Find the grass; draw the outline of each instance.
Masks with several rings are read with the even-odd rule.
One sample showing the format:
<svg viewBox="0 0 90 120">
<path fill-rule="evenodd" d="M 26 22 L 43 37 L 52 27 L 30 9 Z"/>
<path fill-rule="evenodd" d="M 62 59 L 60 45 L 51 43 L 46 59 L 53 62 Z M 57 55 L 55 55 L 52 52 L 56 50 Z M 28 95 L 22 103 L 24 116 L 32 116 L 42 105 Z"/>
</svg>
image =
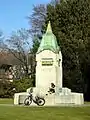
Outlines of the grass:
<svg viewBox="0 0 90 120">
<path fill-rule="evenodd" d="M 13 104 L 13 99 L 11 99 L 5 98 L 7 99 L 0 99 L 0 104 Z"/>
<path fill-rule="evenodd" d="M 90 107 L 82 107 L 84 108 L 80 107 L 78 108 L 68 107 L 64 108 L 66 107 L 24 107 L 8 106 L 0 106 L 0 120 L 90 120 Z"/>
<path fill-rule="evenodd" d="M 89 105 L 88 107 L 32 107 L 16 106 L 10 106 L 0 105 L 0 120 L 90 120 L 90 109 Z M 11 99 L 0 99 L 0 104 L 9 104 L 13 103 L 13 100 Z"/>
<path fill-rule="evenodd" d="M 90 104 L 90 102 L 84 102 L 84 104 Z"/>
</svg>

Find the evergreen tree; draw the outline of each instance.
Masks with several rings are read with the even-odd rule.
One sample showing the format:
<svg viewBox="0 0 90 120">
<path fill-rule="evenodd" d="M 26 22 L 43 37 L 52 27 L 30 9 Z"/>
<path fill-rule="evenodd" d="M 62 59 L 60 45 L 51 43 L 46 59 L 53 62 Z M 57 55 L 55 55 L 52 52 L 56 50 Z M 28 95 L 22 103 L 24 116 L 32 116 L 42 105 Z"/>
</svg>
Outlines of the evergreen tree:
<svg viewBox="0 0 90 120">
<path fill-rule="evenodd" d="M 82 92 L 89 93 L 85 96 L 90 96 L 90 93 L 87 91 L 90 91 L 90 83 L 89 81 L 90 77 L 89 73 L 90 69 L 90 1 L 88 0 L 53 0 L 53 2 L 47 5 L 46 9 L 45 7 L 45 14 L 42 12 L 44 12 L 43 10 L 41 13 L 44 14 L 45 16 L 43 20 L 43 24 L 39 23 L 41 22 L 37 23 L 42 25 L 42 27 L 38 27 L 40 33 L 40 30 L 43 34 L 46 30 L 46 29 L 48 21 L 51 21 L 53 32 L 57 38 L 57 41 L 61 49 L 62 54 L 63 58 L 63 81 L 64 79 L 63 85 L 66 87 L 70 88 L 74 91 L 78 92 Z M 37 47 L 40 44 L 38 43 L 38 45 L 37 45 L 35 41 L 34 40 L 33 49 L 36 53 Z M 39 14 L 38 11 L 37 14 L 32 14 L 34 15 L 32 17 L 37 20 L 34 16 L 39 16 L 36 18 L 40 19 L 38 18 L 42 19 L 40 16 L 40 12 L 39 10 Z M 37 10 L 40 9 L 40 7 L 37 7 Z M 36 11 L 34 11 L 35 13 L 36 13 Z M 44 10 L 44 8 L 42 9 Z M 47 9 L 47 13 L 46 11 Z"/>
<path fill-rule="evenodd" d="M 84 92 L 84 84 L 86 81 L 86 75 L 84 75 L 84 66 L 86 59 L 87 53 L 89 57 L 89 55 L 87 52 L 88 50 L 86 46 L 88 45 L 87 43 L 89 42 L 89 38 L 90 14 L 90 10 L 89 1 L 87 0 L 65 0 L 67 1 L 63 0 L 59 3 L 61 4 L 57 4 L 54 6 L 49 4 L 47 7 L 47 17 L 45 27 L 46 29 L 47 23 L 50 19 L 52 26 L 53 32 L 56 36 L 59 44 L 61 48 L 63 57 L 63 64 L 64 82 L 64 86 L 68 87 L 75 91 L 82 92 Z"/>
</svg>

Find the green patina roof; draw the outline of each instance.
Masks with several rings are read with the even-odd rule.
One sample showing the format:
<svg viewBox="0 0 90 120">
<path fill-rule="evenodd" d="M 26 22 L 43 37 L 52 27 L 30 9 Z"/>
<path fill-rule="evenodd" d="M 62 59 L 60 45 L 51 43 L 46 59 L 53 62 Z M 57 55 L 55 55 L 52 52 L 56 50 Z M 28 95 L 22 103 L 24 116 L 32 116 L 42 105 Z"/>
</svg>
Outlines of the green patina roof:
<svg viewBox="0 0 90 120">
<path fill-rule="evenodd" d="M 43 51 L 44 50 L 51 50 L 53 52 L 58 53 L 59 51 L 59 46 L 58 46 L 56 38 L 52 31 L 51 25 L 50 22 L 48 24 L 46 33 L 43 35 L 40 45 L 38 49 L 38 52 L 36 53 L 39 53 Z"/>
</svg>

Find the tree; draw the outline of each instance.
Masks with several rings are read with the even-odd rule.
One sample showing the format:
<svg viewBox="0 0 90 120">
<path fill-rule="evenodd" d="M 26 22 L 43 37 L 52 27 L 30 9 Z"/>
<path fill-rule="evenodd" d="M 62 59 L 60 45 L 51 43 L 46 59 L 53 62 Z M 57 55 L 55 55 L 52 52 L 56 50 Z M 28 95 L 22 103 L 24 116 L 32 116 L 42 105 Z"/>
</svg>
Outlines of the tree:
<svg viewBox="0 0 90 120">
<path fill-rule="evenodd" d="M 0 31 L 0 65 L 3 63 L 2 58 L 5 58 L 7 56 L 3 53 L 5 53 L 6 49 L 5 50 L 6 46 L 4 43 L 5 38 L 2 31 Z"/>
<path fill-rule="evenodd" d="M 1 30 L 0 32 L 0 48 L 2 48 L 3 40 L 3 34 Z"/>
<path fill-rule="evenodd" d="M 7 44 L 7 48 L 9 51 L 9 52 L 13 54 L 15 58 L 16 58 L 20 61 L 23 66 L 24 70 L 25 68 L 26 74 L 27 76 L 28 72 L 28 52 L 30 49 L 31 45 L 30 36 L 27 30 L 23 29 L 19 29 L 21 30 L 17 30 L 17 32 L 13 32 L 9 39 L 6 40 Z"/>
<path fill-rule="evenodd" d="M 33 11 L 32 15 L 31 15 L 27 17 L 29 22 L 30 25 L 31 23 L 31 28 L 29 30 L 30 34 L 32 34 L 32 36 L 39 34 L 41 34 L 42 25 L 45 23 L 46 13 L 47 9 L 46 11 L 46 6 L 44 4 L 40 4 L 40 5 L 33 6 Z"/>
<path fill-rule="evenodd" d="M 41 37 L 42 33 L 42 27 L 45 23 L 45 21 L 47 17 L 47 7 L 48 3 L 47 5 L 41 4 L 39 5 L 33 6 L 33 11 L 31 15 L 27 17 L 28 20 L 30 25 L 30 29 L 29 30 L 30 34 L 32 34 L 32 36 L 36 35 L 40 35 Z M 50 4 L 53 6 L 55 6 L 55 5 L 60 3 L 61 0 L 51 0 Z"/>
<path fill-rule="evenodd" d="M 57 38 L 58 43 L 61 49 L 63 57 L 63 74 L 64 86 L 71 88 L 74 91 L 81 92 L 85 92 L 85 90 L 87 95 L 84 96 L 90 96 L 90 93 L 87 91 L 90 91 L 90 85 L 89 87 L 90 81 L 89 83 L 90 75 L 89 73 L 90 69 L 90 27 L 90 1 L 88 0 L 53 0 L 51 3 L 46 6 L 46 10 L 43 24 L 42 25 L 40 21 L 38 24 L 38 27 L 33 27 L 33 24 L 32 25 L 33 29 L 37 28 L 37 32 L 35 32 L 33 36 L 38 34 L 38 31 L 41 35 L 46 31 L 46 27 L 49 20 L 51 21 L 53 32 Z M 29 21 L 32 17 L 33 18 L 31 22 L 32 23 L 38 19 L 38 21 L 42 20 L 42 18 L 40 18 L 40 11 L 39 12 L 39 13 L 35 11 L 34 10 L 31 18 L 29 16 Z M 33 46 L 34 52 L 36 48 L 37 50 L 37 43 L 36 45 L 34 40 L 33 42 Z M 40 10 L 40 9 L 37 5 L 37 10 Z M 41 24 L 42 26 L 42 27 L 40 26 Z M 88 99 L 88 97 L 85 98 Z M 43 12 L 42 14 L 44 14 Z"/>
<path fill-rule="evenodd" d="M 53 31 L 53 32 L 56 36 L 59 44 L 61 48 L 63 56 L 63 63 L 64 81 L 64 86 L 66 86 L 70 88 L 75 91 L 82 92 L 83 92 L 84 89 L 83 86 L 86 81 L 86 74 L 84 75 L 85 70 L 84 65 L 87 58 L 87 54 L 89 56 L 88 52 L 86 52 L 90 50 L 85 47 L 89 44 L 87 44 L 89 41 L 89 35 L 90 27 L 89 29 L 90 23 L 90 10 L 89 1 L 87 0 L 66 0 L 62 0 L 60 4 L 56 4 L 55 6 L 49 4 L 47 8 L 47 16 L 45 28 L 46 30 L 47 23 L 50 19 L 52 25 Z"/>
<path fill-rule="evenodd" d="M 0 98 L 9 98 L 13 97 L 15 91 L 13 90 L 14 86 L 13 83 L 11 83 L 5 80 L 1 81 L 0 82 Z"/>
<path fill-rule="evenodd" d="M 0 52 L 4 50 L 5 46 L 4 45 L 4 39 L 5 39 L 2 31 L 0 31 Z"/>
<path fill-rule="evenodd" d="M 31 61 L 31 71 L 32 75 L 31 73 L 32 80 L 33 78 L 35 82 L 35 68 L 36 66 L 35 55 L 38 49 L 40 42 L 40 41 L 42 37 L 41 38 L 42 34 L 42 30 L 41 32 L 42 27 L 45 22 L 46 14 L 46 6 L 42 4 L 35 6 L 33 6 L 33 12 L 31 16 L 28 16 L 28 20 L 30 24 L 31 22 L 31 28 L 29 30 L 30 35 L 31 33 L 32 39 L 32 47 L 30 51 Z"/>
<path fill-rule="evenodd" d="M 85 81 L 88 81 L 89 79 L 88 75 L 86 74 L 89 69 L 87 69 L 90 62 L 89 61 L 90 52 L 89 54 L 90 49 L 89 44 L 90 44 L 89 40 L 90 22 L 90 4 L 89 0 L 60 0 L 60 3 L 59 1 L 54 4 L 54 2 L 47 5 L 46 10 L 45 20 L 42 20 L 46 22 L 42 24 L 42 28 L 40 27 L 38 27 L 39 31 L 40 31 L 43 33 L 46 29 L 47 24 L 49 20 L 51 21 L 53 32 L 56 36 L 58 41 L 58 43 L 61 48 L 63 56 L 63 61 L 64 85 L 72 89 L 73 91 L 84 92 L 84 86 L 85 82 L 87 84 L 89 83 Z M 33 16 L 36 21 L 40 18 L 38 12 L 37 13 L 37 14 L 34 14 L 35 12 L 33 13 L 32 18 Z M 35 15 L 39 16 L 36 18 L 35 19 Z M 36 48 L 36 46 L 33 46 L 33 48 Z M 38 7 L 36 8 L 40 10 Z M 35 42 L 34 43 L 35 45 Z"/>
<path fill-rule="evenodd" d="M 26 91 L 29 87 L 33 87 L 33 80 L 32 79 L 24 78 L 22 79 L 18 80 L 20 81 L 16 80 L 12 83 L 14 84 L 13 85 L 15 89 L 15 92 L 26 92 Z"/>
</svg>

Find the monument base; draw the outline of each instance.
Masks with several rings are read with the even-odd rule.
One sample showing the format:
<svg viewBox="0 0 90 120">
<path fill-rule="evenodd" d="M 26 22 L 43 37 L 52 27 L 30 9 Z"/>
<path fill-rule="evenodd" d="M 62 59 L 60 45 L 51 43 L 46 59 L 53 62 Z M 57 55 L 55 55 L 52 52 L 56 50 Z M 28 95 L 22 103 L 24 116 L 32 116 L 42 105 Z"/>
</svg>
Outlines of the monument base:
<svg viewBox="0 0 90 120">
<path fill-rule="evenodd" d="M 48 94 L 48 90 L 47 92 L 48 88 L 38 88 L 34 87 L 33 90 L 33 94 L 34 96 L 38 95 L 39 96 L 44 97 L 45 101 L 45 105 L 43 106 L 56 106 L 68 104 L 68 105 L 71 104 L 80 105 L 84 104 L 84 100 L 83 95 L 82 93 L 77 93 L 71 92 L 71 90 L 67 88 L 62 88 L 56 87 L 56 92 L 51 94 L 49 92 Z M 30 88 L 26 90 L 28 91 L 24 93 L 16 93 L 14 96 L 14 103 L 15 105 L 24 104 L 25 97 L 26 98 L 29 94 Z M 35 105 L 35 103 L 30 104 L 33 105 Z"/>
</svg>

